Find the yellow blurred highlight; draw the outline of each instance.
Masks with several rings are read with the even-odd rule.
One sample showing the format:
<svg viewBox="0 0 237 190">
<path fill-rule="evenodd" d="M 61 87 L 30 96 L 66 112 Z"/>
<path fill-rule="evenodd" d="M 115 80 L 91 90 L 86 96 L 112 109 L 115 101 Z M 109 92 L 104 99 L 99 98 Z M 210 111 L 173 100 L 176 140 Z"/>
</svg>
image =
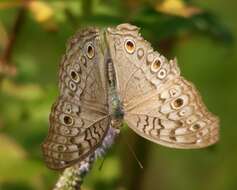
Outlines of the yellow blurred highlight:
<svg viewBox="0 0 237 190">
<path fill-rule="evenodd" d="M 162 3 L 158 2 L 155 8 L 156 10 L 167 14 L 179 16 L 183 17 L 187 17 L 187 18 L 197 14 L 199 14 L 203 11 L 202 10 L 196 7 L 186 5 L 184 1 L 182 0 L 164 0 Z"/>
<path fill-rule="evenodd" d="M 28 5 L 29 10 L 31 11 L 36 21 L 40 22 L 42 22 L 40 23 L 45 22 L 52 18 L 54 14 L 54 12 L 52 8 L 53 7 L 50 7 L 48 3 L 41 1 L 30 1 L 30 3 Z"/>
<path fill-rule="evenodd" d="M 21 84 L 16 84 L 10 80 L 8 79 L 3 79 L 2 81 L 2 85 L 1 89 L 2 93 L 5 93 L 11 96 L 13 96 L 20 99 L 25 100 L 35 100 L 41 98 L 44 94 L 43 90 L 39 85 L 31 84 L 27 84 L 19 85 Z"/>
<path fill-rule="evenodd" d="M 1 143 L 0 148 L 0 156 L 2 153 L 2 157 L 4 154 L 4 158 L 7 160 L 18 159 L 24 159 L 26 157 L 26 153 L 24 149 L 16 142 L 8 136 L 3 134 L 0 134 Z"/>
<path fill-rule="evenodd" d="M 53 18 L 55 13 L 53 7 L 51 7 L 49 2 L 45 1 L 35 0 L 15 0 L 17 1 L 5 2 L 0 2 L 0 9 L 5 9 L 17 7 L 24 7 L 29 11 L 32 13 L 34 21 L 35 20 L 42 25 L 44 29 L 48 30 L 49 31 L 53 31 L 57 30 L 57 26 Z"/>
</svg>

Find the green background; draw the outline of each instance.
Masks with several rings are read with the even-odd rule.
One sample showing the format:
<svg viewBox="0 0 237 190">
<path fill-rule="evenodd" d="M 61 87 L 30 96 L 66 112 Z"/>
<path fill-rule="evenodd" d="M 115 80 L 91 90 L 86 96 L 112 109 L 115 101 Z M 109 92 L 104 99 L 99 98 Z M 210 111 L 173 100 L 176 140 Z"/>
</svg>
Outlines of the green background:
<svg viewBox="0 0 237 190">
<path fill-rule="evenodd" d="M 26 9 L 9 59 L 7 64 L 15 66 L 17 72 L 14 76 L 6 72 L 2 72 L 0 66 L 0 190 L 32 190 L 39 190 L 52 189 L 57 179 L 59 174 L 46 168 L 40 150 L 40 145 L 47 133 L 48 125 L 48 117 L 51 105 L 57 96 L 58 65 L 65 50 L 65 44 L 71 35 L 79 28 L 89 25 L 97 25 L 103 27 L 114 25 L 124 22 L 129 22 L 139 26 L 144 37 L 152 43 L 155 48 L 169 58 L 177 57 L 183 76 L 195 83 L 209 109 L 221 118 L 221 138 L 218 144 L 207 149 L 195 150 L 178 150 L 166 148 L 150 142 L 136 135 L 130 129 L 123 129 L 122 134 L 123 138 L 119 138 L 116 143 L 106 156 L 105 162 L 101 170 L 98 169 L 102 161 L 98 160 L 93 169 L 85 179 L 84 189 L 89 190 L 101 189 L 106 190 L 200 190 L 237 190 L 237 128 L 235 119 L 237 115 L 237 50 L 235 42 L 237 35 L 237 4 L 236 0 L 196 0 L 182 1 L 190 5 L 198 7 L 204 12 L 187 18 L 161 13 L 155 10 L 155 5 L 161 1 L 143 0 L 125 0 L 119 1 L 111 0 L 69 1 L 43 1 L 53 9 L 53 17 L 43 23 L 36 20 L 32 11 Z M 0 25 L 10 35 L 16 17 L 23 6 L 15 5 L 1 7 L 1 3 L 7 3 L 15 1 L 0 1 Z M 145 168 L 141 170 L 125 142 L 124 137 L 131 145 L 142 163 Z M 4 48 L 1 42 L 4 33 L 0 30 L 0 52 L 3 56 Z"/>
</svg>

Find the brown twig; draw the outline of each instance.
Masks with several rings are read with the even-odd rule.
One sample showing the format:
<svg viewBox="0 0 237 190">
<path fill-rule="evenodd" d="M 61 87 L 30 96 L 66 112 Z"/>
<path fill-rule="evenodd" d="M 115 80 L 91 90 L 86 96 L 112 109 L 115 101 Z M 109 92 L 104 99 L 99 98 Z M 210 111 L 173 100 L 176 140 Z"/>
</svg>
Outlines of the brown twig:
<svg viewBox="0 0 237 190">
<path fill-rule="evenodd" d="M 24 21 L 25 15 L 26 9 L 25 11 L 25 6 L 21 7 L 20 7 L 15 20 L 12 28 L 10 32 L 8 41 L 5 48 L 4 49 L 2 54 L 0 57 L 0 73 L 2 73 L 10 75 L 14 75 L 16 74 L 16 70 L 15 66 L 11 65 L 10 66 L 12 59 L 12 55 L 15 43 L 22 27 Z"/>
<path fill-rule="evenodd" d="M 17 37 L 22 25 L 25 13 L 25 8 L 20 8 L 20 9 L 15 20 L 11 33 L 10 37 L 5 50 L 3 54 L 3 58 L 2 58 L 5 62 L 6 63 L 10 63 L 11 61 L 11 57 L 13 48 L 16 41 Z"/>
</svg>

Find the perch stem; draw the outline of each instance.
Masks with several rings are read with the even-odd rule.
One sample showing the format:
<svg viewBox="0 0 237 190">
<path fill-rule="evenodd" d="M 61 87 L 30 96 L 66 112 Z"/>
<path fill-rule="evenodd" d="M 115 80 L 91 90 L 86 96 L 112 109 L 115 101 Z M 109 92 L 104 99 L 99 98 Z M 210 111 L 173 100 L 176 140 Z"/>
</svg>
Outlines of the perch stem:
<svg viewBox="0 0 237 190">
<path fill-rule="evenodd" d="M 110 127 L 100 147 L 97 148 L 94 153 L 81 162 L 74 165 L 70 167 L 65 169 L 62 174 L 59 178 L 53 190 L 79 190 L 81 189 L 81 185 L 83 182 L 83 180 L 86 175 L 92 168 L 92 166 L 96 159 L 105 155 L 114 142 L 120 131 L 116 128 Z"/>
</svg>

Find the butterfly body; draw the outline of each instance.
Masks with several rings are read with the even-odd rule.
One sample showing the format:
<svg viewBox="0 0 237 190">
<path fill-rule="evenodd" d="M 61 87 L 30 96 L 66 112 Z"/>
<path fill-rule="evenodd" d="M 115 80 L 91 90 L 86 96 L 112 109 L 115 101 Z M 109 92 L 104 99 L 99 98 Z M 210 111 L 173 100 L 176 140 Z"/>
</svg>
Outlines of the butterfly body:
<svg viewBox="0 0 237 190">
<path fill-rule="evenodd" d="M 106 69 L 107 68 L 106 72 L 107 72 L 108 90 L 109 97 L 108 102 L 109 109 L 110 111 L 110 115 L 111 115 L 113 120 L 118 121 L 122 121 L 118 123 L 120 123 L 122 122 L 124 114 L 123 110 L 123 106 L 120 98 L 118 94 L 116 82 L 116 76 L 112 59 L 109 59 L 106 63 L 107 65 Z"/>
<path fill-rule="evenodd" d="M 59 79 L 60 96 L 52 107 L 50 118 L 50 126 L 49 133 L 42 146 L 45 159 L 48 166 L 53 169 L 62 169 L 86 158 L 99 146 L 104 138 L 109 127 L 121 127 L 123 122 L 127 123 L 130 128 L 141 136 L 156 143 L 169 147 L 186 149 L 206 147 L 217 142 L 219 135 L 219 122 L 218 118 L 208 111 L 194 85 L 182 77 L 176 60 L 168 60 L 152 48 L 149 42 L 145 41 L 140 34 L 138 27 L 128 24 L 121 24 L 114 28 L 109 28 L 102 30 L 95 28 L 86 29 L 76 34 L 69 42 L 66 53 L 60 65 Z"/>
</svg>

